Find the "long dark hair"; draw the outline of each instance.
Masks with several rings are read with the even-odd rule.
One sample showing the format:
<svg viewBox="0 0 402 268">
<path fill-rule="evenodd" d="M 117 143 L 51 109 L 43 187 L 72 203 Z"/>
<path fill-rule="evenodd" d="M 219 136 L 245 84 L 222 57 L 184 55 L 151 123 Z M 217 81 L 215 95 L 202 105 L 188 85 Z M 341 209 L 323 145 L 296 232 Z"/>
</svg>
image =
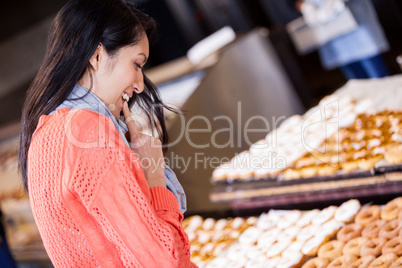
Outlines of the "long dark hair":
<svg viewBox="0 0 402 268">
<path fill-rule="evenodd" d="M 101 42 L 108 54 L 112 56 L 116 54 L 120 48 L 137 44 L 145 32 L 149 39 L 153 38 L 156 28 L 155 21 L 136 7 L 133 3 L 123 0 L 70 0 L 59 12 L 53 22 L 49 32 L 46 54 L 39 70 L 28 90 L 22 113 L 22 121 L 20 137 L 19 158 L 19 166 L 22 176 L 24 188 L 28 192 L 27 161 L 28 151 L 33 134 L 37 126 L 40 116 L 47 115 L 60 105 L 69 95 L 76 84 L 82 77 L 89 66 L 89 60 Z M 157 89 L 148 78 L 144 76 L 145 91 L 130 100 L 129 104 L 130 108 L 136 103 L 145 111 L 151 123 L 151 128 L 156 128 L 163 145 L 169 143 L 164 118 L 164 108 L 171 109 L 162 103 Z"/>
</svg>

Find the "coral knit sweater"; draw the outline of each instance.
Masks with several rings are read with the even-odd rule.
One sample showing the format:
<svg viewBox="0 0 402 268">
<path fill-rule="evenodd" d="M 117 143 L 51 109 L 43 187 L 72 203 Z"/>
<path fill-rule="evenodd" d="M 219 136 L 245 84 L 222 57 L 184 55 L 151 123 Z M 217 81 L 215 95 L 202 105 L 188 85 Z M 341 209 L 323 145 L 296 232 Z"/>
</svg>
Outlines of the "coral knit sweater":
<svg viewBox="0 0 402 268">
<path fill-rule="evenodd" d="M 54 266 L 63 268 L 68 267 L 153 267 L 157 268 L 180 267 L 196 267 L 190 260 L 190 255 L 188 238 L 181 225 L 183 216 L 180 212 L 177 199 L 170 191 L 162 187 L 154 187 L 149 189 L 139 160 L 131 149 L 127 147 L 110 119 L 95 112 L 87 110 L 71 110 L 64 108 L 49 116 L 44 115 L 40 119 L 30 146 L 28 156 L 28 179 L 29 195 L 33 213 L 47 252 Z"/>
</svg>

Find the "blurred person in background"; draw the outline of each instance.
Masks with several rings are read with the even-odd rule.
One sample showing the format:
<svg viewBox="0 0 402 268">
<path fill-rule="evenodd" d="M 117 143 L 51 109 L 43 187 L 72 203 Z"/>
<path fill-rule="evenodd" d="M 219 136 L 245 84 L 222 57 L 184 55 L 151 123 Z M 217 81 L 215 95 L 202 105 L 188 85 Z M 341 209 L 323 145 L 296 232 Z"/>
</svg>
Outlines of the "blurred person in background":
<svg viewBox="0 0 402 268">
<path fill-rule="evenodd" d="M 162 103 L 157 88 L 143 75 L 143 68 L 149 56 L 149 38 L 155 30 L 155 21 L 137 9 L 133 2 L 122 0 L 71 0 L 61 10 L 53 21 L 49 34 L 46 54 L 42 65 L 28 91 L 23 110 L 20 139 L 19 162 L 25 188 L 28 192 L 34 217 L 49 257 L 55 267 L 196 267 L 190 260 L 190 247 L 187 236 L 181 224 L 186 207 L 184 191 L 169 167 L 165 166 L 162 148 L 168 142 L 163 113 L 163 108 L 169 108 Z M 135 104 L 142 108 L 159 134 L 156 138 L 139 133 L 129 110 Z M 122 112 L 125 120 L 121 119 Z"/>
<path fill-rule="evenodd" d="M 3 216 L 0 208 L 0 267 L 3 268 L 15 268 L 17 267 L 15 262 L 10 252 L 7 242 L 5 234 L 5 231 L 3 223 Z"/>
<path fill-rule="evenodd" d="M 319 48 L 319 53 L 322 65 L 327 70 L 339 67 L 346 79 L 380 78 L 391 75 L 383 59 L 381 54 L 389 50 L 389 45 L 379 21 L 374 7 L 371 0 L 305 0 L 296 2 L 296 7 L 302 13 L 305 20 L 310 21 L 318 18 L 331 20 L 331 16 L 336 16 L 336 10 L 330 8 L 338 4 L 345 5 L 349 8 L 355 19 L 358 25 L 357 29 L 331 40 Z"/>
</svg>

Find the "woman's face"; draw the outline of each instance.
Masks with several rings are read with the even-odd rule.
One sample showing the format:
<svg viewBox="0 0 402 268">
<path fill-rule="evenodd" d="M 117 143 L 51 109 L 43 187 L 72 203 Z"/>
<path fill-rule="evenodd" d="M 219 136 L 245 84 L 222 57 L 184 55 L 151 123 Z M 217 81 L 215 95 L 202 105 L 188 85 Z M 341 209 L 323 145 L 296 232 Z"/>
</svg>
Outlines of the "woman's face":
<svg viewBox="0 0 402 268">
<path fill-rule="evenodd" d="M 119 50 L 115 56 L 111 57 L 105 52 L 100 54 L 100 56 L 105 58 L 99 61 L 99 69 L 96 73 L 95 82 L 92 92 L 100 98 L 106 105 L 115 117 L 118 118 L 123 107 L 123 93 L 127 94 L 130 98 L 135 94 L 141 93 L 144 89 L 144 81 L 142 69 L 148 58 L 149 54 L 149 45 L 147 36 L 144 34 L 140 41 L 136 45 L 124 47 Z"/>
</svg>

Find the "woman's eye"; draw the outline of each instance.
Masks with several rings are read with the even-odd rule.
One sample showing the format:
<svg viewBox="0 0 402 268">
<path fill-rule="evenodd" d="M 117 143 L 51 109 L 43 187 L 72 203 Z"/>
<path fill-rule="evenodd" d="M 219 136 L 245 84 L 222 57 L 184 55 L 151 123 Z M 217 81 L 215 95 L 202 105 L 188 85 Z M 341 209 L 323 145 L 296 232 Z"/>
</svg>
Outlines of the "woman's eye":
<svg viewBox="0 0 402 268">
<path fill-rule="evenodd" d="M 141 65 L 137 63 L 135 63 L 136 67 L 140 69 L 142 69 Z"/>
</svg>

